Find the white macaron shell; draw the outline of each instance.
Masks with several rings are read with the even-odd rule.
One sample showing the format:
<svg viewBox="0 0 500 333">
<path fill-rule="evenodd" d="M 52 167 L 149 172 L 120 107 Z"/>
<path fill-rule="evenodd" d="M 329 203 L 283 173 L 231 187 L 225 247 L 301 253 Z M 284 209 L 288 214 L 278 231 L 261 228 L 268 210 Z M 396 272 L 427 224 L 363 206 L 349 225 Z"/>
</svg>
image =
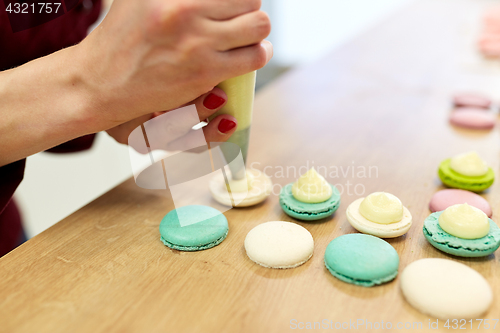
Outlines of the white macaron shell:
<svg viewBox="0 0 500 333">
<path fill-rule="evenodd" d="M 279 221 L 274 221 L 261 224 L 252 229 L 246 236 L 244 244 L 248 257 L 253 261 L 265 267 L 276 268 L 291 268 L 299 266 L 306 262 L 312 256 L 314 248 L 314 243 L 313 238 L 307 229 L 295 223 Z"/>
<path fill-rule="evenodd" d="M 480 318 L 488 309 L 492 303 L 493 295 L 491 287 L 482 275 L 465 265 L 451 260 L 436 258 L 427 258 L 413 262 L 405 268 L 400 278 L 400 285 L 404 296 L 409 303 L 419 311 L 441 319 L 469 319 Z"/>
</svg>

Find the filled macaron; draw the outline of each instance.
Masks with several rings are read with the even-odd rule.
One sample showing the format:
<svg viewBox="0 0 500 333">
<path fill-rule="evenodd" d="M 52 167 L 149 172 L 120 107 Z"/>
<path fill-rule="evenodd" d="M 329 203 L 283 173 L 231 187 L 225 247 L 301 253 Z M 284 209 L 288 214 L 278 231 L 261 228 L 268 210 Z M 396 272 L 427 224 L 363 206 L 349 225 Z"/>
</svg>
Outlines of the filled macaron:
<svg viewBox="0 0 500 333">
<path fill-rule="evenodd" d="M 272 190 L 272 180 L 264 173 L 255 169 L 246 169 L 245 176 L 241 179 L 236 179 L 230 178 L 226 181 L 223 174 L 219 174 L 212 178 L 209 184 L 209 188 L 213 198 L 218 202 L 226 206 L 235 207 L 246 207 L 258 204 L 266 199 L 270 194 Z"/>
<path fill-rule="evenodd" d="M 287 215 L 300 220 L 318 220 L 332 215 L 338 208 L 340 204 L 340 194 L 336 187 L 328 183 L 325 178 L 318 174 L 314 168 L 312 168 L 304 174 L 294 183 L 288 184 L 280 191 L 280 206 Z"/>
<path fill-rule="evenodd" d="M 496 251 L 500 246 L 500 229 L 493 220 L 489 219 L 487 215 L 481 210 L 467 204 L 458 204 L 449 207 L 443 211 L 432 213 L 424 222 L 423 231 L 424 235 L 431 245 L 442 251 L 456 256 L 465 257 L 477 257 L 486 256 Z"/>
<path fill-rule="evenodd" d="M 490 187 L 494 181 L 494 173 L 492 168 L 475 152 L 467 152 L 469 153 L 460 154 L 445 160 L 440 164 L 438 171 L 439 177 L 444 184 L 450 187 L 467 190 L 475 192 L 480 192 Z"/>
<path fill-rule="evenodd" d="M 357 230 L 363 233 L 372 235 L 383 238 L 392 238 L 400 236 L 406 233 L 410 228 L 412 224 L 412 217 L 409 211 L 396 196 L 385 192 L 374 192 L 366 197 L 357 199 L 348 206 L 346 214 L 348 222 Z"/>
</svg>

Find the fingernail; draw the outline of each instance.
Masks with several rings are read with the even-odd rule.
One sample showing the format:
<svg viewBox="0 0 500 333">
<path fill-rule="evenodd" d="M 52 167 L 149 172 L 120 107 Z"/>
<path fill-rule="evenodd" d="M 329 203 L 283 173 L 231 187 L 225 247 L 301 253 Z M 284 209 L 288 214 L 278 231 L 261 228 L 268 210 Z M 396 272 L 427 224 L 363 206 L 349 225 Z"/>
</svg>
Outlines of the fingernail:
<svg viewBox="0 0 500 333">
<path fill-rule="evenodd" d="M 266 51 L 267 57 L 266 62 L 268 62 L 272 59 L 273 55 L 273 47 L 272 43 L 266 40 L 260 45 L 263 45 L 267 52 Z"/>
<path fill-rule="evenodd" d="M 211 93 L 204 99 L 203 104 L 207 109 L 215 109 L 221 106 L 225 101 L 225 99 L 212 93 Z"/>
<path fill-rule="evenodd" d="M 218 127 L 219 132 L 225 134 L 232 130 L 232 129 L 236 127 L 236 122 L 233 121 L 228 119 L 222 119 L 219 124 Z"/>
</svg>

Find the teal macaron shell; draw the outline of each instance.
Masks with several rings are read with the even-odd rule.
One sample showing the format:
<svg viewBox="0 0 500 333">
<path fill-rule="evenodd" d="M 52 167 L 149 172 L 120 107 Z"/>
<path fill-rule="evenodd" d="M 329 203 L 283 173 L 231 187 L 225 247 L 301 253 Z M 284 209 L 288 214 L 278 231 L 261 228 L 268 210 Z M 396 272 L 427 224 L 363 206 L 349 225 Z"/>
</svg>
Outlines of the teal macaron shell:
<svg viewBox="0 0 500 333">
<path fill-rule="evenodd" d="M 332 215 L 338 208 L 340 204 L 340 193 L 336 187 L 332 185 L 330 185 L 332 189 L 332 196 L 326 201 L 319 203 L 305 203 L 298 200 L 293 196 L 292 191 L 293 182 L 283 188 L 280 193 L 280 206 L 287 215 L 300 220 L 318 220 Z"/>
<path fill-rule="evenodd" d="M 479 257 L 486 256 L 496 251 L 500 246 L 500 229 L 493 220 L 489 219 L 490 227 L 489 233 L 484 237 L 476 239 L 465 239 L 454 236 L 448 233 L 441 228 L 439 224 L 439 217 L 443 211 L 430 214 L 424 222 L 423 231 L 425 238 L 436 248 L 446 253 L 462 257 Z"/>
<path fill-rule="evenodd" d="M 332 275 L 345 282 L 361 286 L 368 287 L 381 284 L 392 280 L 398 275 L 399 257 L 395 249 L 387 242 L 377 237 L 369 235 L 356 233 L 344 235 L 336 238 L 330 242 L 326 249 L 324 259 L 325 265 Z"/>
<path fill-rule="evenodd" d="M 162 220 L 159 227 L 162 242 L 167 246 L 174 249 L 184 251 L 195 251 L 209 249 L 221 243 L 226 237 L 228 233 L 228 223 L 226 217 L 219 211 L 211 207 L 199 205 L 190 205 L 181 207 L 170 211 Z"/>
</svg>

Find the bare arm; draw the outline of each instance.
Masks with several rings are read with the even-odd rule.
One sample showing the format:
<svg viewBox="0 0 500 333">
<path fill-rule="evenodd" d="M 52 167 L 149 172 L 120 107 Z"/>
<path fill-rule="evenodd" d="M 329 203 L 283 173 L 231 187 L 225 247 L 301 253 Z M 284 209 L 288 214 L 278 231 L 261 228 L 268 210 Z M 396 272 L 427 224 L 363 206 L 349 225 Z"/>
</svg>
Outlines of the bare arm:
<svg viewBox="0 0 500 333">
<path fill-rule="evenodd" d="M 72 62 L 75 46 L 33 61 L 14 69 L 0 72 L 0 135 L 2 143 L 0 145 L 0 165 L 4 165 L 80 136 L 98 131 L 107 125 L 92 117 L 92 105 L 91 96 L 82 83 L 81 69 Z"/>
<path fill-rule="evenodd" d="M 113 5 L 108 15 L 100 26 L 80 44 L 33 61 L 17 68 L 0 73 L 0 138 L 0 165 L 4 165 L 80 136 L 105 130 L 154 112 L 172 109 L 189 102 L 210 91 L 221 81 L 263 67 L 272 56 L 271 44 L 262 41 L 270 32 L 269 18 L 260 10 L 260 0 L 173 0 L 169 1 L 153 0 L 140 1 L 130 0 L 117 0 Z"/>
</svg>

